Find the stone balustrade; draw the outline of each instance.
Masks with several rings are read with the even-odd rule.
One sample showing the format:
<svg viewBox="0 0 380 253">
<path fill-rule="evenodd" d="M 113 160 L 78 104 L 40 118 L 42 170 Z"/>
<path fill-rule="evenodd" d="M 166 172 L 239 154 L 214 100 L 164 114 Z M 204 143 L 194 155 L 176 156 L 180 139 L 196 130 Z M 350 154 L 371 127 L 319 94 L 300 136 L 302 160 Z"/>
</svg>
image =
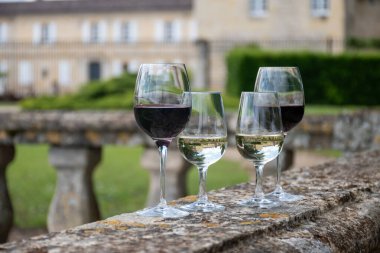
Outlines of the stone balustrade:
<svg viewBox="0 0 380 253">
<path fill-rule="evenodd" d="M 210 192 L 209 198 L 226 206 L 225 212 L 205 213 L 195 213 L 180 219 L 148 218 L 138 216 L 133 213 L 127 213 L 59 232 L 44 235 L 21 241 L 0 245 L 0 251 L 8 252 L 161 252 L 292 252 L 376 252 L 380 249 L 380 150 L 358 154 L 314 167 L 300 168 L 284 172 L 283 182 L 291 191 L 304 195 L 305 199 L 296 203 L 290 203 L 268 210 L 238 206 L 238 201 L 252 194 L 253 184 L 246 183 Z M 172 205 L 181 205 L 195 200 L 196 196 L 189 196 L 170 203 Z M 274 181 L 266 182 L 266 186 L 272 185 Z"/>
<path fill-rule="evenodd" d="M 149 137 L 141 133 L 135 122 L 133 113 L 117 111 L 94 112 L 90 111 L 70 112 L 61 111 L 39 112 L 21 112 L 0 112 L 0 243 L 5 242 L 13 221 L 13 210 L 7 187 L 6 176 L 7 165 L 12 161 L 15 155 L 14 145 L 21 143 L 44 143 L 50 145 L 49 156 L 49 161 L 57 171 L 57 183 L 55 193 L 49 209 L 48 222 L 48 231 L 58 231 L 93 221 L 98 220 L 100 216 L 95 194 L 93 189 L 92 174 L 101 159 L 102 151 L 102 146 L 109 144 L 130 145 L 142 145 L 146 148 L 141 160 L 143 166 L 149 170 L 151 179 L 147 206 L 157 202 L 159 189 L 158 155 L 154 144 Z M 350 150 L 362 150 L 380 147 L 380 133 L 376 126 L 380 124 L 380 117 L 378 112 L 365 112 L 357 115 L 306 117 L 297 129 L 288 138 L 287 160 L 291 161 L 292 149 L 300 147 L 306 148 L 317 147 L 337 147 Z M 185 177 L 189 164 L 183 160 L 173 144 L 172 150 L 169 154 L 167 166 L 167 178 L 168 183 L 167 194 L 167 199 L 176 199 L 186 194 L 186 182 Z M 234 132 L 237 116 L 231 113 L 228 117 L 228 124 L 230 141 L 234 143 Z M 367 135 L 363 140 L 354 130 L 361 129 L 360 133 Z M 352 138 L 356 139 L 355 146 L 349 145 Z M 345 134 L 351 139 L 346 139 Z M 290 165 L 288 161 L 284 164 Z M 361 117 L 359 121 L 355 119 Z"/>
</svg>

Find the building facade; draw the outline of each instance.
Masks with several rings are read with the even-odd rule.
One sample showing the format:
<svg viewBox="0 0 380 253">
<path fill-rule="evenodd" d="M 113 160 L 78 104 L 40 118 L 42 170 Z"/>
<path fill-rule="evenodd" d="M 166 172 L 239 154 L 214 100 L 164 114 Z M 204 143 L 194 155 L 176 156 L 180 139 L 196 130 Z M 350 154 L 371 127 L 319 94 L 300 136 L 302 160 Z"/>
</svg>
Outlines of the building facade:
<svg viewBox="0 0 380 253">
<path fill-rule="evenodd" d="M 0 74 L 0 92 L 22 96 L 60 92 L 69 92 L 77 89 L 82 84 L 92 80 L 103 79 L 120 75 L 123 71 L 136 72 L 142 62 L 185 62 L 194 76 L 201 72 L 200 67 L 207 69 L 208 78 L 194 78 L 196 87 L 208 87 L 212 89 L 223 89 L 225 75 L 224 54 L 234 45 L 254 42 L 262 47 L 277 49 L 306 49 L 339 52 L 344 50 L 344 42 L 347 37 L 380 37 L 380 1 L 376 0 L 191 0 L 142 0 L 138 1 L 126 0 L 70 0 L 48 1 L 37 0 L 32 2 L 0 3 Z M 199 48 L 199 40 L 208 42 L 207 56 L 203 47 Z"/>
</svg>

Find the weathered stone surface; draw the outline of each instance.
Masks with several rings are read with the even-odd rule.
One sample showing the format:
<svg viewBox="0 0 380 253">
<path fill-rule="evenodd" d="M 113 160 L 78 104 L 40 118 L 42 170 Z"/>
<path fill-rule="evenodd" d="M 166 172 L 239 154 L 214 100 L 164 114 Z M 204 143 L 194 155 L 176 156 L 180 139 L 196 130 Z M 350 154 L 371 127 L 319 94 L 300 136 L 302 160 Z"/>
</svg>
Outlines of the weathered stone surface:
<svg viewBox="0 0 380 253">
<path fill-rule="evenodd" d="M 100 146 L 106 144 L 128 144 L 130 136 L 140 131 L 137 126 L 134 119 L 133 113 L 121 111 L 104 112 L 94 111 L 80 111 L 76 112 L 64 111 L 46 111 L 42 112 L 38 111 L 26 112 L 0 112 L 0 143 L 47 143 L 55 145 L 74 146 Z M 151 145 L 150 140 L 144 139 L 143 145 Z"/>
<path fill-rule="evenodd" d="M 58 231 L 80 225 L 86 223 L 98 220 L 100 215 L 93 187 L 92 178 L 93 171 L 101 159 L 101 148 L 90 148 L 56 147 L 50 147 L 49 156 L 50 163 L 57 169 L 57 184 L 55 193 L 49 209 L 48 222 L 48 227 L 49 231 Z"/>
<path fill-rule="evenodd" d="M 6 170 L 9 163 L 13 160 L 15 152 L 13 145 L 0 145 L 0 243 L 3 243 L 7 241 L 8 234 L 13 224 L 13 209 L 11 201 L 8 190 L 6 179 Z"/>
<path fill-rule="evenodd" d="M 249 183 L 215 191 L 209 194 L 210 199 L 227 207 L 225 212 L 202 214 L 197 213 L 181 219 L 142 218 L 134 214 L 124 214 L 57 233 L 52 233 L 27 240 L 0 245 L 0 250 L 7 252 L 201 252 L 369 252 L 379 247 L 380 237 L 380 151 L 372 151 L 318 166 L 284 172 L 283 180 L 287 189 L 304 195 L 305 199 L 297 203 L 290 203 L 271 210 L 260 210 L 253 208 L 244 208 L 237 205 L 238 201 L 251 195 L 253 184 Z M 177 205 L 193 201 L 196 196 L 190 196 L 171 203 Z M 273 186 L 273 180 L 267 184 Z"/>
<path fill-rule="evenodd" d="M 16 111 L 8 112 L 0 111 L 0 144 L 25 143 L 46 143 L 65 146 L 99 146 L 109 144 L 119 144 L 128 145 L 141 144 L 147 147 L 154 147 L 152 140 L 137 127 L 132 111 L 80 111 L 76 112 L 66 111 L 34 111 L 30 112 Z M 305 116 L 302 122 L 287 137 L 290 149 L 299 148 L 335 148 L 345 151 L 361 151 L 380 147 L 380 131 L 377 127 L 380 123 L 380 112 L 375 110 L 365 110 L 355 113 L 344 114 L 337 116 L 333 115 L 315 116 Z M 229 144 L 234 145 L 234 136 L 237 117 L 236 113 L 227 113 Z"/>
<path fill-rule="evenodd" d="M 368 110 L 358 112 L 349 114 L 343 114 L 338 117 L 334 126 L 334 132 L 333 147 L 337 149 L 344 150 L 349 152 L 353 152 L 367 150 L 374 148 L 380 148 L 380 127 L 379 129 L 380 121 L 380 114 L 378 111 Z"/>
</svg>

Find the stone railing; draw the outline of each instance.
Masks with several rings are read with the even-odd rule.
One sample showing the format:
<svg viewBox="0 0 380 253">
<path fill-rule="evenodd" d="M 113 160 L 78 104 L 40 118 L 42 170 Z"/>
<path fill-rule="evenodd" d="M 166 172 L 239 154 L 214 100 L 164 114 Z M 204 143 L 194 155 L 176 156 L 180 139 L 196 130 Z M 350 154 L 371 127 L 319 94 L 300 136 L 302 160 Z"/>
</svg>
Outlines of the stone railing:
<svg viewBox="0 0 380 253">
<path fill-rule="evenodd" d="M 242 207 L 237 204 L 239 200 L 251 196 L 253 184 L 247 183 L 210 192 L 209 197 L 214 201 L 226 206 L 226 211 L 204 214 L 198 213 L 179 219 L 147 218 L 140 217 L 133 213 L 123 214 L 68 230 L 36 237 L 26 240 L 0 245 L 0 250 L 7 252 L 202 252 L 375 252 L 380 249 L 380 151 L 371 151 L 317 166 L 291 170 L 284 173 L 283 179 L 289 190 L 304 195 L 305 199 L 296 203 L 289 203 L 270 210 Z M 194 201 L 195 196 L 189 196 L 170 203 L 174 206 Z M 268 182 L 266 186 L 272 185 L 274 181 Z"/>
<path fill-rule="evenodd" d="M 111 144 L 130 145 L 142 145 L 146 147 L 141 159 L 142 165 L 150 171 L 151 179 L 148 200 L 148 205 L 157 202 L 159 195 L 159 185 L 158 156 L 155 146 L 150 138 L 140 132 L 136 124 L 132 112 L 68 112 L 55 111 L 51 112 L 0 112 L 0 242 L 5 242 L 13 221 L 13 210 L 6 183 L 6 167 L 13 160 L 15 153 L 14 145 L 18 143 L 46 143 L 50 145 L 49 154 L 49 161 L 57 171 L 57 184 L 53 199 L 50 205 L 48 217 L 48 231 L 58 231 L 93 221 L 98 220 L 100 216 L 92 181 L 92 173 L 101 159 L 103 145 Z M 358 115 L 344 115 L 337 117 L 330 116 L 318 117 L 306 117 L 294 133 L 287 138 L 289 143 L 284 156 L 286 166 L 290 166 L 294 148 L 329 147 L 338 147 L 344 150 L 364 150 L 379 147 L 380 143 L 380 133 L 377 127 L 380 122 L 379 112 L 366 112 Z M 173 144 L 172 150 L 169 154 L 166 174 L 168 183 L 167 194 L 167 199 L 176 199 L 186 195 L 186 181 L 185 177 L 189 164 L 184 161 Z M 230 142 L 234 142 L 234 131 L 236 123 L 236 115 L 229 115 L 228 123 Z M 362 139 L 360 135 L 354 134 L 358 128 L 360 133 L 365 134 L 366 138 Z M 349 140 L 356 141 L 354 147 Z M 355 122 L 350 125 L 345 122 Z M 345 135 L 350 136 L 348 140 Z M 355 119 L 360 116 L 360 120 Z"/>
<path fill-rule="evenodd" d="M 151 171 L 151 185 L 149 195 L 149 204 L 159 198 L 157 187 L 159 173 L 157 169 L 158 159 L 157 151 L 151 139 L 142 134 L 135 123 L 133 114 L 129 112 L 68 112 L 54 111 L 52 112 L 0 112 L 0 242 L 5 242 L 13 221 L 13 210 L 6 183 L 6 167 L 13 159 L 15 155 L 14 145 L 18 143 L 44 143 L 50 145 L 49 154 L 49 161 L 57 171 L 57 184 L 53 199 L 50 205 L 47 222 L 49 231 L 57 231 L 100 219 L 100 215 L 92 181 L 92 174 L 102 155 L 102 146 L 109 144 L 132 145 L 142 145 L 146 147 L 142 161 L 143 166 Z M 173 187 L 169 188 L 167 194 L 169 200 L 184 196 L 186 187 L 185 180 L 185 173 L 189 166 L 180 156 L 178 151 L 174 150 L 169 155 L 167 179 Z"/>
</svg>

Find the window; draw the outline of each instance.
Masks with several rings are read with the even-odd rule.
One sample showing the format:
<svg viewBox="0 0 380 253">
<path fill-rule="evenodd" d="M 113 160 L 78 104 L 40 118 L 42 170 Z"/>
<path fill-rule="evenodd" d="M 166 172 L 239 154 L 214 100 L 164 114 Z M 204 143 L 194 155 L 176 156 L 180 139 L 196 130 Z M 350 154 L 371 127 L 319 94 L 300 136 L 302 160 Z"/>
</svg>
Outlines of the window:
<svg viewBox="0 0 380 253">
<path fill-rule="evenodd" d="M 36 43 L 51 43 L 55 42 L 56 38 L 56 27 L 54 23 L 45 23 L 39 24 L 41 23 L 35 23 L 33 27 L 33 42 Z"/>
<path fill-rule="evenodd" d="M 164 31 L 163 33 L 164 37 L 164 41 L 169 42 L 174 41 L 174 26 L 173 22 L 169 21 L 165 21 L 167 22 L 164 22 Z"/>
<path fill-rule="evenodd" d="M 155 22 L 155 40 L 158 42 L 177 42 L 181 40 L 182 31 L 181 30 L 182 22 L 179 20 L 169 21 L 165 21 L 159 20 Z"/>
<path fill-rule="evenodd" d="M 263 17 L 266 15 L 267 9 L 267 0 L 250 0 L 250 15 L 253 17 Z"/>
<path fill-rule="evenodd" d="M 329 16 L 330 8 L 330 1 L 328 0 L 311 0 L 311 7 L 312 15 L 316 17 L 325 17 Z"/>
<path fill-rule="evenodd" d="M 4 43 L 7 42 L 8 38 L 8 25 L 5 23 L 0 23 L 0 43 Z"/>
<path fill-rule="evenodd" d="M 130 23 L 128 22 L 124 22 L 121 26 L 121 39 L 122 41 L 127 42 L 131 40 L 131 30 Z"/>
<path fill-rule="evenodd" d="M 123 22 L 119 20 L 115 20 L 113 23 L 113 41 L 118 42 L 128 42 L 128 43 L 137 41 L 138 34 L 137 23 L 137 22 L 133 20 L 125 21 Z"/>
<path fill-rule="evenodd" d="M 87 43 L 89 42 L 93 43 L 97 43 L 106 41 L 107 37 L 107 33 L 106 28 L 107 30 L 107 25 L 105 21 L 104 20 L 102 21 L 98 21 L 92 22 L 84 21 L 82 24 L 82 40 Z"/>
<path fill-rule="evenodd" d="M 97 23 L 91 23 L 90 28 L 90 42 L 94 42 L 95 43 L 100 41 L 100 31 L 99 24 Z"/>
<path fill-rule="evenodd" d="M 41 33 L 40 42 L 43 43 L 48 43 L 50 39 L 50 36 L 49 25 L 45 23 L 41 25 Z"/>
</svg>

